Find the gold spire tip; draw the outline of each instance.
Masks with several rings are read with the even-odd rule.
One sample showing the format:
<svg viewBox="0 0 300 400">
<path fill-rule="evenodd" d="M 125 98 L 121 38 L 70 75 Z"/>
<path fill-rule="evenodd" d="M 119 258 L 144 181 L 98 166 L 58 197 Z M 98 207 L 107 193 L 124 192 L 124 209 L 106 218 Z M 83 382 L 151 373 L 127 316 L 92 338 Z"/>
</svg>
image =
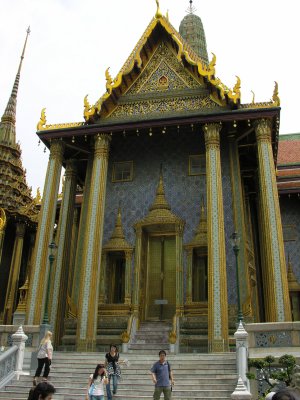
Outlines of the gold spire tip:
<svg viewBox="0 0 300 400">
<path fill-rule="evenodd" d="M 155 18 L 159 19 L 160 18 L 163 16 L 161 12 L 160 7 L 159 0 L 155 0 L 157 5 L 157 10 L 155 16 Z"/>
</svg>

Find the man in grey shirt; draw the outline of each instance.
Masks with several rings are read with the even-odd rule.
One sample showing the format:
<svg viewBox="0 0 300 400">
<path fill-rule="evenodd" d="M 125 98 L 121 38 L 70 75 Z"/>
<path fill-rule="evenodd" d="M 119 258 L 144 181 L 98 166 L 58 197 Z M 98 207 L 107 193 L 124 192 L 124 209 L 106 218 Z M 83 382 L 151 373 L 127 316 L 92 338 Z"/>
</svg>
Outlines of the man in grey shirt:
<svg viewBox="0 0 300 400">
<path fill-rule="evenodd" d="M 174 384 L 173 372 L 170 365 L 166 359 L 166 353 L 164 349 L 159 352 L 159 360 L 151 367 L 152 380 L 155 385 L 155 389 L 153 397 L 154 400 L 159 400 L 162 392 L 164 395 L 164 400 L 171 400 L 171 388 Z"/>
</svg>

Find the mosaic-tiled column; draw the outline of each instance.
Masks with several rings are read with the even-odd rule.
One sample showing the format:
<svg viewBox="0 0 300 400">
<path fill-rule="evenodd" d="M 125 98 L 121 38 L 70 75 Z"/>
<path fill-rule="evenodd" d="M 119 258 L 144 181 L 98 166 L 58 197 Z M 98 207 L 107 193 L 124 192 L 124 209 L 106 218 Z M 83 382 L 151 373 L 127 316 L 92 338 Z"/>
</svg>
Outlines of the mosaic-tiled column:
<svg viewBox="0 0 300 400">
<path fill-rule="evenodd" d="M 210 352 L 219 352 L 228 351 L 228 309 L 227 290 L 226 267 L 225 244 L 224 221 L 222 183 L 220 153 L 220 136 L 221 124 L 209 124 L 204 127 L 206 154 L 206 169 L 207 203 L 208 256 L 208 346 Z"/>
<path fill-rule="evenodd" d="M 108 158 L 110 136 L 98 134 L 95 138 L 95 145 L 93 165 L 87 217 L 87 221 L 82 260 L 82 272 L 80 285 L 78 318 L 77 327 L 77 345 L 78 349 L 94 350 L 96 342 L 96 337 L 98 308 L 99 280 L 100 276 L 102 245 L 104 219 Z"/>
<path fill-rule="evenodd" d="M 139 226 L 135 228 L 136 234 L 135 256 L 134 275 L 134 280 L 133 297 L 132 301 L 133 305 L 133 312 L 136 318 L 139 318 L 140 302 L 140 279 L 142 256 L 142 228 L 143 227 Z"/>
<path fill-rule="evenodd" d="M 90 156 L 88 160 L 87 165 L 85 181 L 83 193 L 83 200 L 81 208 L 79 227 L 77 243 L 74 271 L 73 277 L 72 294 L 72 300 L 77 306 L 78 302 L 80 285 L 80 276 L 82 263 L 83 251 L 84 240 L 86 233 L 87 216 L 88 212 L 89 203 L 89 199 L 91 184 L 92 173 L 93 163 L 93 156 Z"/>
<path fill-rule="evenodd" d="M 60 211 L 57 234 L 56 237 L 58 247 L 54 266 L 55 273 L 51 296 L 50 313 L 50 321 L 55 333 L 55 342 L 57 345 L 61 336 L 62 336 L 66 306 L 66 302 L 68 282 L 68 272 L 70 260 L 70 251 L 72 235 L 72 231 L 74 214 L 75 198 L 77 182 L 77 170 L 75 162 L 72 160 L 68 160 L 66 164 L 65 178 L 63 190 L 63 194 Z"/>
<path fill-rule="evenodd" d="M 245 221 L 244 198 L 243 196 L 239 157 L 237 142 L 236 143 L 234 132 L 228 136 L 229 145 L 230 163 L 230 170 L 233 205 L 233 215 L 235 231 L 239 234 L 241 240 L 240 240 L 238 256 L 239 278 L 239 288 L 241 303 L 241 305 L 247 305 L 247 312 L 252 315 L 251 293 L 248 266 L 248 262 L 246 249 L 247 239 L 245 228 Z M 239 309 L 239 305 L 237 305 L 237 309 Z"/>
<path fill-rule="evenodd" d="M 278 194 L 276 182 L 276 174 L 271 141 L 272 127 L 271 120 L 266 119 L 262 119 L 257 121 L 255 128 L 257 143 L 259 169 L 260 203 L 262 208 L 261 213 L 264 225 L 264 239 L 266 253 L 265 256 L 265 268 L 267 268 L 268 282 L 264 282 L 268 287 L 268 298 L 264 299 L 272 305 L 269 311 L 268 320 L 274 322 L 291 321 L 291 314 L 288 287 L 283 238 L 281 218 Z"/>
<path fill-rule="evenodd" d="M 130 303 L 131 305 L 131 282 L 132 262 L 132 256 L 133 252 L 130 250 L 126 251 L 125 252 L 125 258 L 126 262 L 125 269 L 125 296 L 124 303 L 129 305 Z"/>
<path fill-rule="evenodd" d="M 191 304 L 193 299 L 192 298 L 192 279 L 193 259 L 193 250 L 192 248 L 188 248 L 186 252 L 187 254 L 187 279 L 186 298 L 186 304 Z"/>
<path fill-rule="evenodd" d="M 49 251 L 49 245 L 52 240 L 54 227 L 57 201 L 61 172 L 64 149 L 64 141 L 56 140 L 51 141 L 50 154 L 47 171 L 40 214 L 33 258 L 33 261 L 28 303 L 27 304 L 27 324 L 40 324 L 45 301 L 49 263 L 48 257 Z"/>
<path fill-rule="evenodd" d="M 16 223 L 16 230 L 14 246 L 11 260 L 10 271 L 7 289 L 5 302 L 4 315 L 4 324 L 12 324 L 12 317 L 16 306 L 16 302 L 19 286 L 19 278 L 22 256 L 23 247 L 25 231 L 25 223 Z"/>
<path fill-rule="evenodd" d="M 183 315 L 183 311 L 184 307 L 183 302 L 183 259 L 182 255 L 183 245 L 183 226 L 180 225 L 176 227 L 176 315 L 179 316 Z"/>
<path fill-rule="evenodd" d="M 5 235 L 6 221 L 6 214 L 4 209 L 2 208 L 0 208 L 0 263 L 1 263 L 3 247 L 4 239 Z"/>
</svg>

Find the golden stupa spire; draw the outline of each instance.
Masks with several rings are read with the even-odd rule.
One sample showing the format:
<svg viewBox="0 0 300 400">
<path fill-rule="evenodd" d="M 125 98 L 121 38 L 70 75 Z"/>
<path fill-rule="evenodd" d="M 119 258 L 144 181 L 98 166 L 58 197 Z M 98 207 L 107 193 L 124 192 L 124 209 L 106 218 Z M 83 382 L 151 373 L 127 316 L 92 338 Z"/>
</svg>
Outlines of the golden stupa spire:
<svg viewBox="0 0 300 400">
<path fill-rule="evenodd" d="M 115 227 L 115 228 L 111 237 L 111 239 L 124 239 L 125 237 L 123 229 L 122 221 L 121 210 L 120 206 L 119 205 L 118 212 Z"/>
<path fill-rule="evenodd" d="M 123 228 L 121 211 L 121 207 L 119 206 L 116 220 L 115 227 L 110 239 L 109 240 L 103 247 L 104 251 L 115 250 L 128 250 L 132 249 L 132 248 L 129 243 L 125 240 L 125 236 Z"/>
<path fill-rule="evenodd" d="M 1 119 L 0 126 L 0 143 L 11 145 L 16 145 L 16 135 L 15 128 L 16 118 L 16 114 L 17 96 L 19 84 L 21 68 L 25 53 L 28 37 L 30 33 L 30 27 L 28 27 L 25 41 L 17 73 L 9 100 L 3 115 Z"/>
<path fill-rule="evenodd" d="M 171 209 L 169 204 L 167 202 L 165 196 L 163 180 L 162 167 L 161 165 L 160 170 L 160 174 L 158 186 L 157 185 L 156 197 L 153 204 L 150 208 L 150 211 L 155 210 L 162 209 L 169 210 Z"/>
</svg>

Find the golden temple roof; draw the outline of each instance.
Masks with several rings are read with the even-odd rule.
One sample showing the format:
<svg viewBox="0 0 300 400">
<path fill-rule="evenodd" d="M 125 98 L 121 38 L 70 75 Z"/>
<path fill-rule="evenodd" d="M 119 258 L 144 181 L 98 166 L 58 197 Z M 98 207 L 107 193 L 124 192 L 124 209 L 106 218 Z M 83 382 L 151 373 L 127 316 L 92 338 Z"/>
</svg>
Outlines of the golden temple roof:
<svg viewBox="0 0 300 400">
<path fill-rule="evenodd" d="M 126 76 L 130 74 L 134 74 L 134 78 L 131 77 L 131 81 L 135 79 L 137 73 L 138 75 L 145 66 L 145 60 L 143 60 L 143 51 L 150 42 L 155 30 L 161 28 L 166 33 L 177 53 L 176 57 L 179 63 L 185 64 L 195 76 L 209 86 L 212 98 L 222 106 L 229 106 L 233 109 L 258 109 L 275 107 L 280 105 L 278 93 L 278 85 L 275 81 L 275 87 L 272 99 L 268 102 L 260 103 L 241 104 L 241 80 L 237 75 L 236 79 L 236 83 L 232 89 L 228 88 L 220 79 L 216 77 L 216 56 L 212 53 L 212 60 L 208 63 L 198 55 L 171 24 L 168 18 L 162 15 L 159 6 L 159 2 L 157 2 L 157 10 L 155 16 L 151 21 L 140 39 L 127 59 L 114 80 L 111 76 L 108 67 L 105 73 L 106 81 L 106 91 L 93 106 L 88 102 L 88 95 L 84 99 L 84 116 L 85 124 L 92 124 L 96 123 L 103 118 L 107 117 L 114 108 L 117 107 L 117 100 L 127 91 L 127 86 L 124 82 Z M 45 109 L 43 108 L 41 118 L 37 127 L 38 131 L 62 129 L 78 127 L 84 125 L 83 122 L 50 125 L 46 125 Z"/>
<path fill-rule="evenodd" d="M 125 240 L 125 237 L 123 229 L 121 211 L 120 207 L 119 207 L 115 226 L 114 230 L 110 239 L 107 244 L 106 243 L 103 247 L 103 251 L 128 251 L 132 250 L 132 246 Z"/>
</svg>

